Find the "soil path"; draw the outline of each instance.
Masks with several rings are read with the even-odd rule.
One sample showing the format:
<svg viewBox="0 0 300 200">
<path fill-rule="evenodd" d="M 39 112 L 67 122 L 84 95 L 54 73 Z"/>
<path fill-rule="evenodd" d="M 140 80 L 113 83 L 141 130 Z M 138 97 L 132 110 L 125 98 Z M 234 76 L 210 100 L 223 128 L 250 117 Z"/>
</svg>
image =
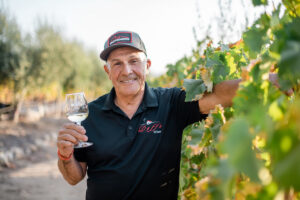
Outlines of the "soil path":
<svg viewBox="0 0 300 200">
<path fill-rule="evenodd" d="M 0 167 L 0 200 L 85 200 L 86 180 L 84 180 L 75 186 L 69 185 L 62 177 L 57 167 L 57 159 L 55 142 L 52 138 L 45 147 L 39 147 L 28 156 L 28 155 L 13 161 L 11 168 Z M 30 134 L 30 132 L 39 132 L 47 123 L 47 130 L 58 131 L 61 125 L 61 120 L 56 121 L 52 118 L 51 123 L 47 121 L 35 123 L 34 130 L 27 130 L 33 125 L 27 126 L 23 124 L 22 128 L 23 133 Z M 2 134 L 2 140 L 4 140 L 4 131 L 3 126 L 7 126 L 1 122 L 0 127 L 0 134 Z M 13 124 L 7 124 L 11 127 Z M 17 127 L 15 130 L 20 130 Z"/>
</svg>

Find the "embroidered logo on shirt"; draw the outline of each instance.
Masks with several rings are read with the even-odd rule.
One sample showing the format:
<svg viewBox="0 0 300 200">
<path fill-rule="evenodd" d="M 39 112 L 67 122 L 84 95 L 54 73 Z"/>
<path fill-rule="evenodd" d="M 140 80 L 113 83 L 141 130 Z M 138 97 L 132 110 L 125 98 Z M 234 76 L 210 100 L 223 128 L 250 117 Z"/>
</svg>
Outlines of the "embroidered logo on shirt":
<svg viewBox="0 0 300 200">
<path fill-rule="evenodd" d="M 147 134 L 151 133 L 156 134 L 160 134 L 162 131 L 162 125 L 159 121 L 155 121 L 147 120 L 147 121 L 139 126 L 138 133 L 143 134 L 141 133 Z"/>
</svg>

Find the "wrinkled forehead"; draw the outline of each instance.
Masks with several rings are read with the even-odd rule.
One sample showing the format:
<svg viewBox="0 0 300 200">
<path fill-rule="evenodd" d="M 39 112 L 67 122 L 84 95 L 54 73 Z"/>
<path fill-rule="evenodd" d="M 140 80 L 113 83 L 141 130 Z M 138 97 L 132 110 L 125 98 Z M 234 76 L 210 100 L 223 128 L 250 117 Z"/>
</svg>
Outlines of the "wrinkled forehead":
<svg viewBox="0 0 300 200">
<path fill-rule="evenodd" d="M 146 57 L 145 53 L 141 51 L 131 47 L 121 47 L 114 50 L 110 53 L 108 58 L 107 61 L 118 60 L 128 59 L 134 57 L 140 58 L 141 59 L 145 59 Z"/>
</svg>

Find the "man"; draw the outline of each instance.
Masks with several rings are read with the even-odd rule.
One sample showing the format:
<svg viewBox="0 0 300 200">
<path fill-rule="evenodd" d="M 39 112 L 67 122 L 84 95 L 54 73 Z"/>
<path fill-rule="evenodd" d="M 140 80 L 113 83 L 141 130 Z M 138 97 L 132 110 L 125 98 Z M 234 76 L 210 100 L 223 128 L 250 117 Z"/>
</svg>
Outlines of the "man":
<svg viewBox="0 0 300 200">
<path fill-rule="evenodd" d="M 106 63 L 105 70 L 113 84 L 113 88 L 110 93 L 102 96 L 89 104 L 89 117 L 82 123 L 84 127 L 73 124 L 66 124 L 59 133 L 57 141 L 59 159 L 58 166 L 63 176 L 70 184 L 74 185 L 80 182 L 88 173 L 86 199 L 91 200 L 148 199 L 177 199 L 179 180 L 179 173 L 182 131 L 188 125 L 205 118 L 209 112 L 216 104 L 221 104 L 225 107 L 230 106 L 238 86 L 239 80 L 226 81 L 216 85 L 212 93 L 205 96 L 197 102 L 184 102 L 185 92 L 177 88 L 166 89 L 160 88 L 149 88 L 145 81 L 151 62 L 147 57 L 145 46 L 138 34 L 126 31 L 119 31 L 109 37 L 100 56 Z M 73 155 L 73 145 L 77 144 L 79 140 L 93 142 L 94 144 L 88 148 L 76 149 Z"/>
</svg>

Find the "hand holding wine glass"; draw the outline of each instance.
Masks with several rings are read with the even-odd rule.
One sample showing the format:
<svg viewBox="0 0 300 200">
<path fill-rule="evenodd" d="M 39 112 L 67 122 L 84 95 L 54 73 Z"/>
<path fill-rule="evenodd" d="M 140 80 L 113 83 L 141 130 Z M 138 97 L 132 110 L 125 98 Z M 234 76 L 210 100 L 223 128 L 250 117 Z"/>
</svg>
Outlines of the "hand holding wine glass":
<svg viewBox="0 0 300 200">
<path fill-rule="evenodd" d="M 78 92 L 80 93 L 76 93 L 68 94 L 66 96 L 66 113 L 69 120 L 80 126 L 81 126 L 81 122 L 87 118 L 88 114 L 88 105 L 83 92 Z M 74 148 L 81 148 L 90 146 L 94 143 L 88 142 L 79 141 L 77 145 L 74 145 Z"/>
</svg>

